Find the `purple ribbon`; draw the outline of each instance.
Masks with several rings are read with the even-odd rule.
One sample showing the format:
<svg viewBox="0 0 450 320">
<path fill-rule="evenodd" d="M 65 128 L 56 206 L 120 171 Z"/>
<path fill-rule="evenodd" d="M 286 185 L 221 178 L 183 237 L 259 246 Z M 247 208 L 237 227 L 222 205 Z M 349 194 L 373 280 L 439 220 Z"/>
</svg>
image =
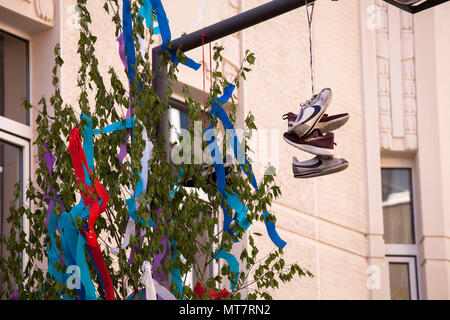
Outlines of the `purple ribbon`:
<svg viewBox="0 0 450 320">
<path fill-rule="evenodd" d="M 125 49 L 125 45 L 124 40 L 123 33 L 121 33 L 117 40 L 119 43 L 119 54 L 122 62 L 126 70 L 128 70 L 127 59 L 126 60 Z M 126 146 L 126 142 L 127 142 L 131 136 L 131 130 L 129 130 L 128 135 L 125 141 L 125 142 L 121 143 L 120 148 L 119 154 L 118 155 L 119 163 L 123 165 L 123 161 L 127 154 Z M 127 111 L 126 118 L 126 119 L 130 119 L 131 117 L 131 107 L 129 107 Z"/>
<path fill-rule="evenodd" d="M 58 202 L 63 209 L 64 211 L 64 204 L 61 199 L 57 199 L 54 195 L 55 193 L 54 189 L 49 185 L 48 185 L 45 192 L 44 197 L 45 200 L 49 200 L 49 206 L 48 204 L 47 214 L 45 222 L 45 223 L 48 228 L 49 219 L 50 215 L 53 210 L 55 206 L 55 203 Z M 56 157 L 50 152 L 48 147 L 46 143 L 42 144 L 46 148 L 46 152 L 43 155 L 46 163 L 46 167 L 51 176 L 53 176 L 53 168 L 56 161 Z M 53 193 L 53 197 L 50 196 L 50 191 Z M 42 157 L 40 157 L 40 161 L 42 161 Z M 44 180 L 44 184 L 46 184 L 45 178 Z"/>
<path fill-rule="evenodd" d="M 137 243 L 132 246 L 128 262 L 130 265 L 133 264 L 134 264 L 134 260 L 135 250 L 136 250 L 141 247 Z M 141 239 L 141 244 L 144 240 L 144 236 L 145 235 L 141 234 L 141 228 L 136 226 L 137 230 L 136 235 L 140 237 Z"/>
<path fill-rule="evenodd" d="M 153 256 L 153 260 L 152 271 L 153 279 L 158 282 L 166 288 L 169 289 L 169 285 L 167 281 L 166 276 L 162 270 L 161 265 L 162 265 L 162 261 L 166 254 L 168 247 L 169 243 L 169 239 L 168 234 L 161 239 L 160 243 L 163 247 L 163 252 L 155 255 Z M 159 220 L 159 216 L 162 212 L 161 209 L 156 209 L 157 217 L 154 228 L 157 228 Z M 160 271 L 157 270 L 160 269 Z"/>
<path fill-rule="evenodd" d="M 11 294 L 10 299 L 13 300 L 19 300 L 18 297 L 18 289 L 15 289 L 13 293 Z"/>
<path fill-rule="evenodd" d="M 153 258 L 153 264 L 152 268 L 153 274 L 153 279 L 154 279 L 160 283 L 165 287 L 168 288 L 168 284 L 166 278 L 166 277 L 161 268 L 162 261 L 166 253 L 168 245 L 168 236 L 164 236 L 160 242 L 163 246 L 163 252 L 155 255 Z M 160 269 L 160 271 L 157 270 Z"/>
<path fill-rule="evenodd" d="M 117 39 L 117 40 L 119 43 L 119 54 L 123 64 L 124 64 L 126 71 L 128 68 L 125 52 L 125 45 L 123 35 L 123 33 L 121 33 Z"/>
</svg>

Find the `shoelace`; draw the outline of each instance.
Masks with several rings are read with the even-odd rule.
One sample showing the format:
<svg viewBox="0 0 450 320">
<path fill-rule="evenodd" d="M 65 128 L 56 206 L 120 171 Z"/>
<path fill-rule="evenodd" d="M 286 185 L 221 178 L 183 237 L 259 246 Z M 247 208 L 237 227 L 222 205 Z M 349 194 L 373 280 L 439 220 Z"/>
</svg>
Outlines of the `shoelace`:
<svg viewBox="0 0 450 320">
<path fill-rule="evenodd" d="M 300 115 L 305 107 L 310 106 L 317 97 L 317 95 L 314 95 L 311 99 L 304 101 L 306 102 L 300 103 L 300 110 L 298 115 Z M 282 117 L 283 120 L 287 120 L 288 118 L 289 113 L 285 113 L 287 114 L 283 114 Z"/>
<path fill-rule="evenodd" d="M 300 103 L 300 110 L 295 121 L 296 122 L 297 122 L 301 119 L 303 112 L 304 108 L 305 108 L 312 105 L 312 103 L 316 100 L 317 96 L 318 95 L 314 95 L 311 99 L 304 101 L 306 102 Z"/>
</svg>

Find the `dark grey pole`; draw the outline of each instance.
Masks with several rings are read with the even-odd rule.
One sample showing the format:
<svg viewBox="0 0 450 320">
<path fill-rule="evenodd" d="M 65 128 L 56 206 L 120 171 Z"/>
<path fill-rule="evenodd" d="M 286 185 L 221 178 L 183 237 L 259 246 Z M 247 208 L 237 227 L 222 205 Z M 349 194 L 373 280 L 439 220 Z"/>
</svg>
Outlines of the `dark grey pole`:
<svg viewBox="0 0 450 320">
<path fill-rule="evenodd" d="M 171 47 L 175 50 L 179 49 L 186 52 L 198 47 L 202 46 L 202 34 L 205 33 L 204 40 L 205 44 L 222 38 L 240 31 L 288 12 L 305 5 L 305 1 L 309 4 L 314 2 L 316 0 L 275 0 L 239 14 L 204 28 L 171 41 Z M 161 52 L 162 52 L 162 48 L 160 48 L 155 48 Z"/>
<path fill-rule="evenodd" d="M 163 61 L 161 54 L 156 53 L 153 48 L 152 55 L 152 70 L 155 75 L 153 82 L 154 88 L 159 97 L 160 101 L 163 101 L 165 94 L 167 90 L 168 86 L 167 65 Z M 168 108 L 162 117 L 160 126 L 158 129 L 158 133 L 161 140 L 160 141 L 166 140 L 165 145 L 165 153 L 166 151 L 168 161 L 170 162 L 170 153 L 169 130 L 169 113 Z"/>
</svg>

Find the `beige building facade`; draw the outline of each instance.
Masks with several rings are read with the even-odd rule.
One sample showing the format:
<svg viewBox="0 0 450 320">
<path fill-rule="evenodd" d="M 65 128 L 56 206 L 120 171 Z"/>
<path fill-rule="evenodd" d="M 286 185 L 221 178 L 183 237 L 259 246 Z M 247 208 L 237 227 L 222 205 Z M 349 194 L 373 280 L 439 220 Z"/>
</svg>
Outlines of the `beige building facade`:
<svg viewBox="0 0 450 320">
<path fill-rule="evenodd" d="M 309 179 L 294 179 L 292 172 L 292 156 L 304 161 L 313 157 L 286 144 L 281 137 L 288 126 L 282 115 L 288 112 L 298 112 L 300 103 L 311 97 L 308 27 L 305 7 L 301 8 L 218 41 L 225 47 L 223 73 L 231 81 L 239 70 L 244 51 L 249 48 L 256 56 L 256 64 L 239 91 L 238 126 L 242 127 L 244 116 L 251 111 L 260 132 L 251 146 L 256 150 L 254 170 L 259 181 L 269 163 L 277 168 L 276 183 L 281 186 L 282 196 L 274 201 L 271 211 L 277 218 L 277 227 L 281 237 L 288 242 L 285 249 L 286 263 L 297 263 L 314 274 L 314 278 L 302 278 L 280 286 L 273 294 L 275 299 L 450 299 L 450 137 L 450 89 L 450 2 L 412 16 L 380 0 L 317 0 L 314 11 L 312 36 L 314 57 L 313 64 L 316 91 L 328 87 L 333 90 L 333 99 L 327 114 L 350 113 L 350 122 L 335 132 L 336 156 L 349 160 L 350 167 L 339 174 Z M 0 104 L 0 161 L 1 224 L 5 226 L 11 184 L 27 181 L 36 167 L 34 146 L 36 110 L 31 110 L 26 114 L 17 114 L 21 99 L 27 97 L 35 106 L 44 94 L 47 98 L 52 94 L 51 77 L 54 44 L 60 43 L 64 64 L 61 71 L 61 91 L 66 103 L 76 105 L 77 97 L 76 85 L 78 60 L 76 53 L 78 37 L 76 0 L 0 0 L 0 55 L 3 71 L 0 80 L 3 100 Z M 165 0 L 164 4 L 175 38 L 262 4 L 268 0 Z M 103 9 L 104 1 L 87 1 L 93 17 L 92 30 L 99 37 L 97 51 L 101 57 L 99 69 L 106 73 L 110 65 L 122 70 L 113 24 Z M 200 97 L 203 86 L 201 73 L 180 66 L 179 80 Z M 263 255 L 274 248 L 267 236 L 257 239 Z M 203 51 L 199 47 L 188 54 L 194 60 L 201 61 Z M 257 223 L 249 230 L 266 234 L 264 224 Z M 173 99 L 183 101 L 182 91 L 176 89 Z"/>
</svg>

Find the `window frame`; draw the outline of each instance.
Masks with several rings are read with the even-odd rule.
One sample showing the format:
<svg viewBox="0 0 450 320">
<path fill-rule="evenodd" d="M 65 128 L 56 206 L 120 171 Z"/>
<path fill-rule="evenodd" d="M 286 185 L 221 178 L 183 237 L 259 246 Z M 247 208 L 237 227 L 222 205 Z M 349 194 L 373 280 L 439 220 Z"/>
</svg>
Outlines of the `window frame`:
<svg viewBox="0 0 450 320">
<path fill-rule="evenodd" d="M 26 190 L 27 186 L 30 181 L 30 149 L 31 147 L 30 142 L 24 139 L 10 134 L 0 129 L 0 140 L 12 145 L 16 146 L 21 149 L 21 162 L 22 175 L 20 183 L 21 183 L 22 195 L 22 203 L 25 207 L 30 205 L 26 198 Z M 25 233 L 25 238 L 28 242 L 29 236 L 29 220 L 24 216 L 22 219 L 23 228 Z M 22 267 L 22 271 L 25 271 L 25 267 L 29 259 L 28 255 L 27 255 L 25 249 L 22 254 L 23 254 Z"/>
<path fill-rule="evenodd" d="M 31 102 L 31 54 L 30 50 L 31 44 L 31 37 L 13 28 L 9 28 L 2 24 L 0 24 L 0 31 L 9 35 L 10 36 L 25 42 L 26 52 L 26 99 Z M 2 116 L 0 116 L 0 128 L 4 128 L 2 122 L 6 122 L 7 119 L 13 122 L 15 126 L 18 125 L 27 127 L 32 128 L 31 118 L 32 120 L 32 114 L 31 110 L 26 110 L 26 119 L 25 124 L 13 120 Z"/>
<path fill-rule="evenodd" d="M 419 289 L 418 291 L 419 285 L 417 267 L 417 256 L 392 256 L 388 255 L 386 256 L 388 264 L 395 263 L 408 263 L 409 287 L 410 295 L 409 300 L 419 300 Z"/>
<path fill-rule="evenodd" d="M 185 113 L 189 114 L 189 109 L 183 102 L 178 99 L 171 97 L 168 104 L 172 108 L 177 110 L 181 113 Z M 209 266 L 208 271 L 210 278 L 220 274 L 221 269 L 222 265 L 220 259 L 214 259 Z M 192 269 L 186 276 L 187 282 L 190 282 L 191 286 L 191 289 L 194 289 L 195 285 L 198 280 Z M 194 191 L 197 191 L 201 199 L 208 201 L 207 196 L 202 189 L 187 187 L 186 186 L 185 190 L 189 193 Z M 216 227 L 218 233 L 218 230 L 223 222 L 220 218 L 221 215 L 219 215 L 219 223 Z M 217 249 L 217 245 L 213 244 L 212 249 L 213 250 Z"/>
<path fill-rule="evenodd" d="M 33 169 L 32 155 L 34 149 L 32 145 L 34 124 L 33 125 L 34 113 L 31 109 L 27 111 L 26 124 L 21 123 L 5 117 L 0 116 L 0 139 L 6 142 L 19 147 L 22 151 L 22 199 L 23 206 L 31 208 L 31 202 L 27 202 L 26 195 L 27 188 L 31 180 Z M 33 41 L 31 35 L 21 30 L 0 22 L 0 29 L 1 31 L 26 42 L 26 82 L 26 97 L 29 102 L 33 101 L 33 86 L 31 81 L 33 72 L 32 59 L 32 53 Z M 24 216 L 22 221 L 25 234 L 25 238 L 28 242 L 29 236 L 29 220 Z M 29 259 L 25 249 L 22 253 L 22 271 L 24 272 Z"/>
<path fill-rule="evenodd" d="M 411 238 L 412 236 L 413 243 L 409 244 L 393 244 L 385 243 L 391 250 L 395 251 L 404 250 L 405 252 L 409 252 L 412 250 L 409 246 L 417 246 L 418 242 L 417 235 L 416 211 L 415 198 L 415 191 L 413 175 L 413 167 L 387 167 L 381 166 L 381 170 L 385 169 L 390 170 L 408 170 L 410 174 L 411 196 L 411 215 L 412 233 Z"/>
<path fill-rule="evenodd" d="M 418 263 L 420 255 L 420 251 L 419 248 L 421 240 L 419 232 L 419 225 L 421 213 L 419 209 L 418 200 L 419 195 L 418 192 L 418 184 L 416 164 L 414 159 L 399 157 L 392 158 L 388 157 L 381 157 L 380 180 L 381 182 L 381 169 L 409 169 L 411 174 L 410 178 L 411 184 L 411 197 L 413 233 L 414 244 L 391 244 L 385 243 L 385 251 L 386 259 L 388 262 L 404 262 L 413 263 L 409 265 L 410 275 L 410 280 L 411 300 L 421 300 L 421 276 Z M 412 276 L 415 279 L 414 284 L 411 280 Z M 415 291 L 413 295 L 413 287 Z"/>
</svg>

